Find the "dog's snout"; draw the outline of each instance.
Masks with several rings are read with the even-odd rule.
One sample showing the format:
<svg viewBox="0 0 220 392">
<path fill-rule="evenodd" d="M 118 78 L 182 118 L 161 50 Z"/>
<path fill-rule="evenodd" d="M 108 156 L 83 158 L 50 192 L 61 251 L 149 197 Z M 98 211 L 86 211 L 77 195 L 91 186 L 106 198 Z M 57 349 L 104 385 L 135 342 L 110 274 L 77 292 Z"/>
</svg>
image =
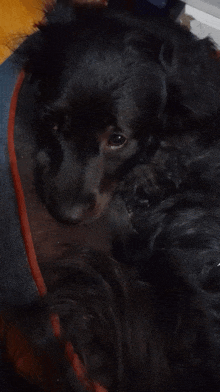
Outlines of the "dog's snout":
<svg viewBox="0 0 220 392">
<path fill-rule="evenodd" d="M 61 209 L 61 215 L 63 216 L 64 220 L 66 220 L 74 224 L 80 223 L 81 221 L 85 219 L 85 216 L 95 209 L 96 202 L 96 198 L 94 194 L 90 194 L 83 198 L 82 197 L 78 200 L 74 200 L 71 204 L 67 205 L 63 205 Z"/>
<path fill-rule="evenodd" d="M 86 209 L 85 205 L 75 205 L 71 208 L 64 208 L 62 212 L 63 217 L 63 221 L 64 220 L 70 223 L 75 224 L 81 223 L 82 220 Z"/>
<path fill-rule="evenodd" d="M 63 205 L 60 210 L 60 219 L 64 222 L 73 224 L 86 223 L 95 219 L 101 216 L 104 211 L 110 200 L 110 195 L 103 193 L 101 194 L 98 192 L 93 194 L 89 194 L 86 198 L 77 201 L 73 201 L 73 203 L 68 205 Z"/>
</svg>

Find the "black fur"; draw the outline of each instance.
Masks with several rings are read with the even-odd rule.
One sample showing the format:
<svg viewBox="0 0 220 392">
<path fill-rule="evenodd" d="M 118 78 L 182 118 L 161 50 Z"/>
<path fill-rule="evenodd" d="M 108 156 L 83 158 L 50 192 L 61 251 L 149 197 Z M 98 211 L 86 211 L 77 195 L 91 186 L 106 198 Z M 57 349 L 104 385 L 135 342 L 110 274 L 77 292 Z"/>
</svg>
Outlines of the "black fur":
<svg viewBox="0 0 220 392">
<path fill-rule="evenodd" d="M 36 350 L 47 350 L 60 370 L 64 390 L 81 390 L 48 326 L 50 312 L 59 313 L 65 340 L 72 341 L 91 378 L 99 382 L 111 391 L 182 392 L 219 391 L 219 258 L 219 168 L 220 64 L 215 58 L 215 48 L 208 39 L 198 40 L 187 31 L 170 21 L 162 19 L 135 18 L 128 14 L 114 13 L 107 10 L 75 9 L 58 5 L 47 16 L 45 23 L 19 47 L 15 54 L 16 61 L 21 63 L 27 74 L 22 93 L 24 99 L 23 122 L 25 116 L 36 141 L 36 161 L 35 176 L 38 193 L 50 212 L 59 220 L 75 223 L 86 221 L 100 215 L 109 207 L 109 217 L 121 231 L 113 248 L 115 259 L 90 251 L 85 253 L 73 251 L 72 255 L 42 268 L 49 292 L 44 301 L 34 309 L 25 309 L 23 327 Z"/>
<path fill-rule="evenodd" d="M 38 304 L 30 309 L 17 309 L 15 316 L 19 326 L 27 336 L 37 356 L 41 357 L 42 352 L 47 352 L 56 367 L 56 372 L 52 373 L 57 381 L 58 391 L 81 391 L 85 389 L 77 383 L 73 370 L 64 355 L 64 347 L 62 342 L 71 341 L 76 352 L 86 368 L 88 378 L 103 385 L 108 391 L 179 392 L 219 391 L 219 349 L 212 334 L 212 320 L 196 284 L 192 283 L 184 270 L 175 258 L 168 258 L 165 251 L 155 255 L 149 260 L 144 253 L 141 262 L 148 262 L 150 272 L 145 280 L 140 279 L 134 268 L 126 267 L 106 255 L 88 250 L 74 249 L 71 253 L 76 256 L 65 256 L 61 259 L 41 266 L 48 289 L 48 295 Z M 50 316 L 53 312 L 59 315 L 62 334 L 59 342 L 51 333 Z"/>
</svg>

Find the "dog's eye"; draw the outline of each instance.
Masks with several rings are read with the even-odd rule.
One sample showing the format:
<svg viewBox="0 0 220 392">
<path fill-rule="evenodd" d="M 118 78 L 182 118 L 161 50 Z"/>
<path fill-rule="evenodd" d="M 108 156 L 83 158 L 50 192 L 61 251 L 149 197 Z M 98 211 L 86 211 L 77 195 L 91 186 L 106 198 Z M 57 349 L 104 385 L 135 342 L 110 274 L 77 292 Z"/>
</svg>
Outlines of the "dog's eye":
<svg viewBox="0 0 220 392">
<path fill-rule="evenodd" d="M 114 135 L 114 133 L 109 137 L 108 142 L 108 146 L 113 149 L 119 148 L 123 146 L 126 142 L 127 141 L 126 137 L 121 134 L 117 134 L 115 133 Z"/>
</svg>

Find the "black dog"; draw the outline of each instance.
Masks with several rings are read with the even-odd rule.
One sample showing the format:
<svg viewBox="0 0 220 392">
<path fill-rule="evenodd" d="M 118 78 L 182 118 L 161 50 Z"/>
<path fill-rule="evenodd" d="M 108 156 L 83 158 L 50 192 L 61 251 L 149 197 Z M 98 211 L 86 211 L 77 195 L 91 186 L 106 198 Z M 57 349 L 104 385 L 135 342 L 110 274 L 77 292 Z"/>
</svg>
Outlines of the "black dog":
<svg viewBox="0 0 220 392">
<path fill-rule="evenodd" d="M 21 121 L 30 127 L 36 139 L 36 185 L 41 198 L 51 213 L 59 220 L 76 223 L 97 217 L 110 205 L 110 217 L 116 209 L 116 225 L 123 226 L 123 231 L 133 231 L 114 247 L 115 261 L 109 257 L 92 253 L 85 256 L 75 255 L 43 270 L 49 292 L 43 312 L 25 309 L 24 320 L 34 320 L 30 328 L 24 326 L 36 350 L 47 350 L 55 360 L 57 347 L 57 366 L 64 375 L 64 389 L 77 390 L 78 386 L 48 328 L 49 314 L 54 311 L 59 315 L 65 338 L 73 343 L 91 378 L 111 391 L 180 392 L 219 391 L 219 384 L 218 281 L 219 228 L 219 150 L 220 66 L 215 57 L 214 47 L 209 40 L 198 40 L 175 24 L 166 20 L 135 18 L 129 15 L 100 10 L 66 7 L 58 5 L 47 17 L 47 21 L 18 48 L 14 58 L 21 63 L 27 74 L 21 95 L 25 109 L 21 115 Z"/>
<path fill-rule="evenodd" d="M 112 197 L 116 185 L 130 168 L 136 164 L 142 151 L 151 159 L 162 140 L 169 141 L 170 135 L 186 138 L 186 149 L 192 138 L 208 140 L 218 136 L 220 89 L 220 65 L 214 58 L 214 46 L 207 40 L 198 40 L 189 33 L 172 22 L 162 19 L 142 19 L 104 9 L 88 9 L 84 7 L 70 7 L 58 4 L 55 8 L 46 14 L 46 21 L 39 26 L 39 30 L 28 38 L 16 51 L 14 60 L 21 64 L 27 75 L 21 94 L 23 110 L 20 121 L 30 129 L 36 140 L 36 167 L 35 174 L 37 191 L 53 216 L 62 221 L 76 223 L 90 220 L 102 214 Z"/>
</svg>

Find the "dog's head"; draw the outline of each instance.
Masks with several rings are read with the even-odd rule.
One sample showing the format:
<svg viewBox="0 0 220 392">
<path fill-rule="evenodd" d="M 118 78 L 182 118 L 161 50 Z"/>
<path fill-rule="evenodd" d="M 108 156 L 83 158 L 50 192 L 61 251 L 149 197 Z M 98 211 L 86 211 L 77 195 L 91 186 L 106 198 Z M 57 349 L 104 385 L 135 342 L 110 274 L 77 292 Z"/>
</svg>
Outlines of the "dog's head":
<svg viewBox="0 0 220 392">
<path fill-rule="evenodd" d="M 116 14 L 104 9 L 90 9 L 65 7 L 58 4 L 46 17 L 46 21 L 39 26 L 39 30 L 31 36 L 18 48 L 17 53 L 27 74 L 26 87 L 30 92 L 26 112 L 36 137 L 36 161 L 35 178 L 39 195 L 53 216 L 62 221 L 76 223 L 89 220 L 100 215 L 110 201 L 116 185 L 131 166 L 135 165 L 140 151 L 144 150 L 149 157 L 154 153 L 157 143 L 155 134 L 163 134 L 163 130 L 182 130 L 187 110 L 195 116 L 201 116 L 200 110 L 194 96 L 192 100 L 181 97 L 185 110 L 179 121 L 181 104 L 177 101 L 182 94 L 188 95 L 183 80 L 179 81 L 176 75 L 180 72 L 174 60 L 176 49 L 180 42 L 192 39 L 188 32 L 180 32 L 178 26 L 166 27 L 155 21 L 143 21 L 127 15 Z M 215 111 L 213 92 L 211 102 L 203 100 L 203 108 L 209 106 Z M 168 88 L 170 77 L 178 87 Z M 170 97 L 174 97 L 175 105 L 175 116 L 172 112 L 174 107 Z M 184 66 L 180 78 L 186 78 Z M 176 34 L 176 41 L 171 39 L 172 33 Z"/>
</svg>

